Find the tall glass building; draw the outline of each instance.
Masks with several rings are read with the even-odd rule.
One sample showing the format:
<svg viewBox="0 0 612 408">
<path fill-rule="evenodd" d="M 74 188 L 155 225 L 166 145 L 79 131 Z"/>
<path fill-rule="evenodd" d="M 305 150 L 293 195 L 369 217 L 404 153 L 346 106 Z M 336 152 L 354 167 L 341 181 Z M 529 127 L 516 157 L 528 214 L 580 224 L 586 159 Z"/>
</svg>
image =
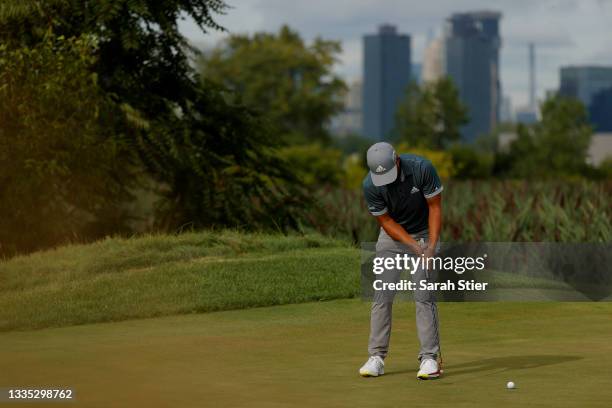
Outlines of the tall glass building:
<svg viewBox="0 0 612 408">
<path fill-rule="evenodd" d="M 588 107 L 589 117 L 595 131 L 598 132 L 612 132 L 612 86 L 596 93 L 593 97 L 591 103 Z"/>
<path fill-rule="evenodd" d="M 581 101 L 589 112 L 590 119 L 596 131 L 612 131 L 612 67 L 604 66 L 570 66 L 561 68 L 559 95 L 577 99 Z"/>
<path fill-rule="evenodd" d="M 612 67 L 600 66 L 569 66 L 561 68 L 560 75 L 560 82 L 559 95 L 578 99 L 588 108 L 595 94 L 607 88 L 612 87 Z"/>
<path fill-rule="evenodd" d="M 389 137 L 395 126 L 395 116 L 397 108 L 403 99 L 411 78 L 411 44 L 409 35 L 397 33 L 396 27 L 389 25 L 379 27 L 378 33 L 364 36 L 364 54 L 363 99 L 362 103 L 363 123 L 362 130 L 365 137 L 380 141 Z"/>
<path fill-rule="evenodd" d="M 444 72 L 452 78 L 459 91 L 461 99 L 468 109 L 469 123 L 462 128 L 462 136 L 465 142 L 472 142 L 480 135 L 488 133 L 498 124 L 501 101 L 501 90 L 499 68 L 499 51 L 501 44 L 501 40 L 499 32 L 499 21 L 502 13 L 490 11 L 457 13 L 448 18 L 445 33 Z"/>
</svg>

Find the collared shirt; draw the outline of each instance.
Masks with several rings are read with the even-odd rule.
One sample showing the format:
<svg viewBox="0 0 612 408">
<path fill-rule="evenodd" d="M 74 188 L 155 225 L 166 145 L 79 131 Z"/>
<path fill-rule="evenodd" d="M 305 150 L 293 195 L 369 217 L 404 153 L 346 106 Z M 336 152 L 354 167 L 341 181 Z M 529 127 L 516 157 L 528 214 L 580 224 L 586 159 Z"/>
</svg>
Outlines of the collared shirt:
<svg viewBox="0 0 612 408">
<path fill-rule="evenodd" d="M 368 209 L 372 215 L 377 216 L 389 213 L 390 217 L 402 226 L 410 233 L 416 233 L 427 229 L 429 212 L 428 205 L 426 199 L 433 197 L 442 192 L 443 188 L 439 177 L 434 167 L 428 159 L 412 154 L 401 154 L 400 159 L 400 172 L 395 182 L 382 186 L 374 186 L 369 172 L 363 180 L 363 190 Z"/>
</svg>

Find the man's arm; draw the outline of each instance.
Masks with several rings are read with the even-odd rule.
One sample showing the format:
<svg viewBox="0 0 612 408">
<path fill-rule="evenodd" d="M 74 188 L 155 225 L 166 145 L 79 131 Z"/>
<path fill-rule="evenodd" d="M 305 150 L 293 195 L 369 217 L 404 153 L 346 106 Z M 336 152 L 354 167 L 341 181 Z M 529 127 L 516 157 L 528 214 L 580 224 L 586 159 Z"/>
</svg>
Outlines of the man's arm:
<svg viewBox="0 0 612 408">
<path fill-rule="evenodd" d="M 386 232 L 391 238 L 402 243 L 407 246 L 413 250 L 415 254 L 419 255 L 423 253 L 423 251 L 419 244 L 413 238 L 403 227 L 390 217 L 388 213 L 384 214 L 376 217 L 379 224 Z"/>
<path fill-rule="evenodd" d="M 442 222 L 442 216 L 441 199 L 442 193 L 440 193 L 426 200 L 429 208 L 428 224 L 429 232 L 429 242 L 427 252 L 427 256 L 434 256 L 436 247 L 439 239 L 441 230 Z"/>
</svg>

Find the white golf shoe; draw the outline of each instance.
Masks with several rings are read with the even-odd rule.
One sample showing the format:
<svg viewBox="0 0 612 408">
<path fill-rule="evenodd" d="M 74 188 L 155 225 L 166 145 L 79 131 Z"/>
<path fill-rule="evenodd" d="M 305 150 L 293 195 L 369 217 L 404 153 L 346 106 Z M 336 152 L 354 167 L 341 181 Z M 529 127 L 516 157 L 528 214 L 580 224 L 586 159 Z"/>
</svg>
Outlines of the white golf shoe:
<svg viewBox="0 0 612 408">
<path fill-rule="evenodd" d="M 417 378 L 423 380 L 434 379 L 439 377 L 441 373 L 439 367 L 437 361 L 433 359 L 425 359 L 421 361 L 420 368 L 417 374 Z"/>
<path fill-rule="evenodd" d="M 359 374 L 364 377 L 376 377 L 384 374 L 384 363 L 383 359 L 379 356 L 371 356 L 363 366 L 359 369 Z"/>
</svg>

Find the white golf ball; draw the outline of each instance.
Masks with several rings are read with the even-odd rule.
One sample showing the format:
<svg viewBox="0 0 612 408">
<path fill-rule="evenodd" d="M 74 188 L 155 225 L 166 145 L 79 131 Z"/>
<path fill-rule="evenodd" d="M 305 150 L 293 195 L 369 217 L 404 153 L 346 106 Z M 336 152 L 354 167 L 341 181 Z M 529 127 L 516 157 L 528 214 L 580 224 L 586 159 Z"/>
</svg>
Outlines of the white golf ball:
<svg viewBox="0 0 612 408">
<path fill-rule="evenodd" d="M 515 383 L 511 381 L 509 381 L 506 386 L 507 386 L 507 389 L 515 389 Z"/>
</svg>

